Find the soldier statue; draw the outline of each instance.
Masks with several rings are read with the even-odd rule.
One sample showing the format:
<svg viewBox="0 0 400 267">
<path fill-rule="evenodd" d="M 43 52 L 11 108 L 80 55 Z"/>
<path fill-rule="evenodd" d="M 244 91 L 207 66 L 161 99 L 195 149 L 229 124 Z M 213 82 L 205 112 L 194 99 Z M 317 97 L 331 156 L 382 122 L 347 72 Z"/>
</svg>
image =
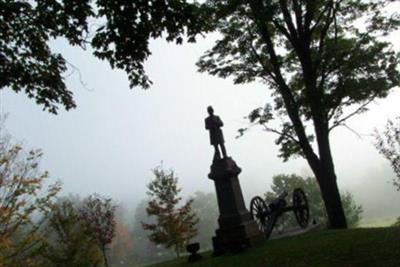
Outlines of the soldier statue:
<svg viewBox="0 0 400 267">
<path fill-rule="evenodd" d="M 213 161 L 215 161 L 219 159 L 221 159 L 221 154 L 218 148 L 218 146 L 220 146 L 223 158 L 227 158 L 227 155 L 226 150 L 224 144 L 224 140 L 222 130 L 220 129 L 223 125 L 223 123 L 219 116 L 214 115 L 214 111 L 212 107 L 210 105 L 207 109 L 207 111 L 209 115 L 205 120 L 205 127 L 208 131 L 209 129 L 210 137 L 210 142 L 212 146 L 214 146 L 215 151 Z"/>
</svg>

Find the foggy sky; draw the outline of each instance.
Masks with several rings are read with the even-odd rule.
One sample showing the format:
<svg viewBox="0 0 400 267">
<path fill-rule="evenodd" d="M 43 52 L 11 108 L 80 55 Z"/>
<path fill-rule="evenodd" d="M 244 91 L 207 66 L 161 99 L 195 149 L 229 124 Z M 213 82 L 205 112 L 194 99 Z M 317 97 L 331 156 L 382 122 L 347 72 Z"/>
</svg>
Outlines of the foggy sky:
<svg viewBox="0 0 400 267">
<path fill-rule="evenodd" d="M 196 72 L 195 63 L 205 49 L 212 47 L 212 37 L 195 44 L 176 46 L 160 41 L 152 42 L 151 49 L 153 54 L 145 65 L 154 85 L 147 91 L 137 88 L 130 90 L 125 72 L 111 69 L 108 64 L 91 56 L 91 52 L 68 46 L 64 40 L 53 41 L 52 48 L 65 56 L 67 60 L 79 69 L 80 75 L 76 72 L 66 78 L 67 87 L 73 91 L 77 108 L 67 112 L 61 109 L 58 116 L 44 111 L 23 93 L 17 94 L 8 90 L 1 90 L 2 114 L 8 113 L 6 124 L 8 131 L 15 139 L 23 142 L 25 148 L 40 148 L 45 152 L 41 169 L 49 171 L 53 180 L 61 180 L 63 184 L 63 194 L 74 193 L 86 195 L 96 192 L 133 205 L 145 197 L 146 185 L 152 177 L 151 170 L 162 162 L 164 167 L 175 169 L 185 196 L 197 190 L 209 192 L 214 190 L 213 182 L 207 178 L 213 154 L 213 148 L 209 145 L 208 134 L 204 127 L 207 106 L 212 105 L 225 124 L 223 128 L 228 152 L 242 169 L 240 180 L 247 204 L 253 195 L 260 195 L 269 189 L 273 175 L 283 173 L 296 173 L 302 175 L 312 175 L 304 159 L 297 159 L 284 163 L 278 157 L 278 148 L 274 143 L 276 136 L 255 127 L 241 138 L 235 139 L 238 128 L 248 126 L 244 117 L 253 109 L 270 101 L 268 88 L 263 84 L 234 85 L 230 79 L 220 79 Z M 370 112 L 350 120 L 349 125 L 360 134 L 361 138 L 344 127 L 334 131 L 331 139 L 338 182 L 342 190 L 350 190 L 358 200 L 369 205 L 364 207 L 365 212 L 376 208 L 378 202 L 389 207 L 400 216 L 400 209 L 395 203 L 400 203 L 400 195 L 390 184 L 392 173 L 380 177 L 382 168 L 388 169 L 388 163 L 374 150 L 372 134 L 374 127 L 382 128 L 388 118 L 399 116 L 400 93 L 398 88 L 386 99 L 377 101 L 370 106 Z M 393 37 L 394 47 L 399 48 L 398 38 Z M 377 192 L 381 192 L 378 199 L 371 201 Z M 80 76 L 85 85 L 81 85 Z"/>
</svg>

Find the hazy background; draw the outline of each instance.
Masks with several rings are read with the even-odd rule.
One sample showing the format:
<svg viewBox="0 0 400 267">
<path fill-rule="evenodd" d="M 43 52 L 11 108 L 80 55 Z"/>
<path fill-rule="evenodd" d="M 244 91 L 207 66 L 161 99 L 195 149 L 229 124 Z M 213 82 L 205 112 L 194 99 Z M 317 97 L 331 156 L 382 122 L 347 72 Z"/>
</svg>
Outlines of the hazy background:
<svg viewBox="0 0 400 267">
<path fill-rule="evenodd" d="M 151 169 L 163 162 L 163 167 L 175 169 L 185 196 L 197 191 L 214 192 L 213 182 L 207 178 L 213 152 L 203 125 L 207 106 L 212 105 L 225 124 L 224 132 L 228 154 L 233 157 L 243 171 L 240 177 L 241 184 L 247 204 L 252 196 L 268 191 L 273 175 L 283 173 L 311 174 L 306 162 L 300 158 L 284 163 L 277 157 L 278 148 L 274 143 L 276 136 L 255 127 L 242 138 L 236 139 L 238 128 L 248 126 L 244 117 L 253 109 L 270 100 L 268 88 L 262 84 L 254 83 L 244 86 L 233 85 L 231 79 L 224 80 L 197 73 L 195 63 L 205 49 L 210 48 L 215 38 L 211 37 L 192 45 L 174 46 L 157 40 L 151 44 L 153 54 L 147 63 L 147 70 L 154 83 L 151 89 L 146 91 L 139 88 L 129 89 L 126 73 L 110 69 L 108 62 L 102 62 L 91 56 L 91 52 L 68 46 L 64 40 L 53 41 L 52 48 L 56 51 L 63 53 L 67 60 L 79 69 L 66 78 L 67 85 L 73 92 L 78 107 L 68 112 L 61 110 L 57 116 L 45 112 L 24 94 L 16 94 L 8 90 L 1 91 L 1 112 L 9 115 L 5 126 L 15 139 L 23 142 L 26 148 L 42 148 L 44 152 L 42 169 L 50 171 L 52 179 L 63 181 L 63 194 L 74 193 L 87 195 L 95 192 L 109 196 L 134 208 L 138 202 L 145 197 L 146 185 L 152 177 Z M 371 111 L 350 121 L 349 125 L 358 131 L 361 138 L 345 128 L 334 131 L 331 139 L 340 189 L 352 191 L 356 199 L 364 208 L 364 218 L 400 216 L 400 192 L 396 192 L 390 181 L 393 176 L 388 163 L 374 150 L 372 134 L 374 127 L 382 128 L 388 118 L 393 118 L 399 115 L 400 92 L 397 88 L 388 98 L 371 104 Z M 392 36 L 393 44 L 399 49 L 399 38 Z"/>
</svg>

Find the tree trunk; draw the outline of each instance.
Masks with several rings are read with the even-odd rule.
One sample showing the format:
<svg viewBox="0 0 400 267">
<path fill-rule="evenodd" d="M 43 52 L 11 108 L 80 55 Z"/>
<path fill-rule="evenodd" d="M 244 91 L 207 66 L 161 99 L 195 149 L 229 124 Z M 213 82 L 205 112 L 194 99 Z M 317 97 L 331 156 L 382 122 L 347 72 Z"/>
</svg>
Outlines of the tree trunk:
<svg viewBox="0 0 400 267">
<path fill-rule="evenodd" d="M 110 266 L 108 264 L 108 260 L 106 254 L 106 250 L 105 246 L 102 246 L 102 250 L 105 266 L 106 267 Z"/>
<path fill-rule="evenodd" d="M 314 124 L 317 140 L 319 154 L 318 167 L 314 173 L 319 185 L 322 197 L 324 201 L 329 223 L 328 227 L 332 229 L 343 229 L 348 228 L 339 190 L 337 184 L 337 178 L 335 172 L 331 149 L 330 150 L 329 129 L 328 124 L 323 120 L 315 119 Z"/>
<path fill-rule="evenodd" d="M 340 193 L 337 185 L 336 176 L 333 169 L 328 166 L 323 166 L 327 164 L 320 163 L 321 170 L 319 174 L 316 174 L 316 177 L 319 184 L 322 197 L 324 201 L 325 206 L 328 217 L 328 227 L 331 229 L 343 229 L 347 228 L 347 224 L 342 204 L 341 199 Z"/>
<path fill-rule="evenodd" d="M 180 256 L 179 246 L 176 244 L 175 246 L 175 250 L 177 258 L 181 257 Z"/>
</svg>

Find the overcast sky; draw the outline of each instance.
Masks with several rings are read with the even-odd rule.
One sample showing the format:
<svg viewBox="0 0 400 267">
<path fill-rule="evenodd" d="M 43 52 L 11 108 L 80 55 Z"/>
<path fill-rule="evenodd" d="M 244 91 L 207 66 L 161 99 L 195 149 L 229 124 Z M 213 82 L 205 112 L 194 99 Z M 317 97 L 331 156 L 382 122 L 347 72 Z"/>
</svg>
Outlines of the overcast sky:
<svg viewBox="0 0 400 267">
<path fill-rule="evenodd" d="M 195 63 L 205 49 L 210 48 L 214 38 L 208 38 L 196 44 L 177 46 L 158 41 L 152 42 L 151 49 L 153 53 L 146 65 L 148 73 L 155 84 L 147 92 L 137 87 L 130 91 L 126 73 L 109 68 L 108 62 L 103 62 L 91 56 L 91 52 L 69 46 L 62 40 L 53 41 L 52 48 L 61 53 L 80 70 L 81 77 L 86 86 L 82 85 L 77 71 L 65 79 L 67 84 L 73 92 L 78 108 L 67 112 L 61 109 L 58 115 L 49 114 L 25 95 L 3 90 L 1 94 L 2 113 L 8 113 L 6 127 L 15 139 L 23 142 L 26 148 L 41 148 L 45 152 L 41 167 L 50 172 L 52 178 L 63 181 L 63 193 L 77 193 L 85 195 L 95 192 L 110 196 L 117 200 L 133 204 L 145 197 L 146 185 L 152 177 L 151 170 L 162 162 L 164 167 L 174 169 L 180 178 L 179 182 L 186 196 L 197 190 L 214 191 L 213 182 L 207 178 L 213 154 L 204 125 L 207 105 L 212 105 L 225 124 L 223 128 L 228 152 L 242 169 L 240 180 L 247 204 L 252 196 L 263 193 L 269 188 L 273 175 L 283 173 L 311 174 L 303 159 L 291 160 L 285 164 L 277 157 L 278 148 L 274 143 L 276 136 L 255 127 L 242 138 L 236 139 L 237 129 L 246 126 L 248 122 L 243 118 L 253 109 L 270 100 L 266 85 L 255 83 L 243 86 L 234 85 L 230 79 L 225 80 L 197 73 Z M 349 125 L 361 134 L 362 139 L 343 127 L 332 134 L 332 145 L 338 180 L 342 189 L 351 190 L 361 201 L 373 197 L 377 186 L 390 196 L 392 206 L 400 201 L 400 193 L 396 193 L 390 182 L 390 177 L 371 177 L 371 173 L 387 168 L 388 164 L 374 149 L 370 135 L 375 127 L 382 127 L 388 119 L 399 115 L 400 92 L 397 88 L 387 99 L 378 101 L 371 105 L 371 111 L 350 121 Z M 400 46 L 399 39 L 393 36 L 392 40 L 397 50 Z"/>
</svg>

